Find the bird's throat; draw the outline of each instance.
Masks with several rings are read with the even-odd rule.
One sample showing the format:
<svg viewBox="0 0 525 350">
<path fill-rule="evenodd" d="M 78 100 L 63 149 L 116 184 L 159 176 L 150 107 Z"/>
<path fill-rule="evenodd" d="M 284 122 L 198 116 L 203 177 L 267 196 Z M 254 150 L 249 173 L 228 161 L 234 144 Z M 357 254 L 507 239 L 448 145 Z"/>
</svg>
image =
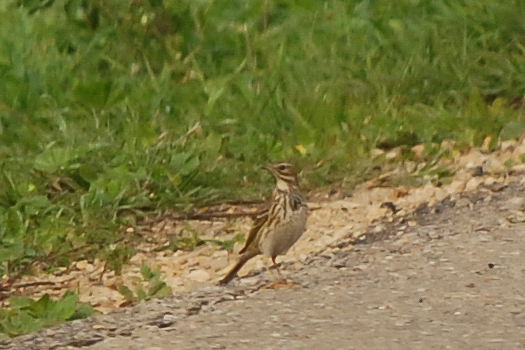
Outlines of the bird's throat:
<svg viewBox="0 0 525 350">
<path fill-rule="evenodd" d="M 289 186 L 286 182 L 281 179 L 277 178 L 276 182 L 276 186 L 277 190 L 281 191 L 282 192 L 288 192 L 289 190 Z"/>
</svg>

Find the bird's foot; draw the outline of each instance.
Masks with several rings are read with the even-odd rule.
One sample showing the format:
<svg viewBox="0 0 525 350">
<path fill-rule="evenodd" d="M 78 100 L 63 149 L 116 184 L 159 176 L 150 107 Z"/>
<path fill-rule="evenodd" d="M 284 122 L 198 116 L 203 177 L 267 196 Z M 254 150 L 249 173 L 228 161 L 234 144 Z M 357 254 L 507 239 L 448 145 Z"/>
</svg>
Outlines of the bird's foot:
<svg viewBox="0 0 525 350">
<path fill-rule="evenodd" d="M 276 280 L 272 280 L 274 281 L 265 288 L 270 289 L 284 289 L 293 288 L 298 286 L 300 285 L 294 282 L 290 281 L 289 281 L 283 278 L 284 279 Z"/>
</svg>

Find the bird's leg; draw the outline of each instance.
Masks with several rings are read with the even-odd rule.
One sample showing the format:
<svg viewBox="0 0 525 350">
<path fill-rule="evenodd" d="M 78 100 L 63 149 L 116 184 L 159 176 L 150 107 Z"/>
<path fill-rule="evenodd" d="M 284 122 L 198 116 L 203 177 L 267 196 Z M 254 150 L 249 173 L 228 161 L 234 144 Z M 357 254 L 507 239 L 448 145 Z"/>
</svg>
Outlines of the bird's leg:
<svg viewBox="0 0 525 350">
<path fill-rule="evenodd" d="M 289 288 L 293 288 L 298 286 L 298 284 L 294 282 L 289 282 L 281 273 L 280 269 L 275 260 L 275 257 L 272 257 L 272 261 L 274 265 L 273 267 L 276 269 L 279 276 L 279 280 L 278 281 L 276 280 L 272 283 L 271 287 L 277 289 Z"/>
<path fill-rule="evenodd" d="M 268 263 L 266 259 L 263 259 L 263 262 L 266 269 L 270 274 L 271 276 L 272 281 L 273 279 L 273 283 L 275 283 L 277 281 L 275 277 L 274 273 Z"/>
<path fill-rule="evenodd" d="M 276 257 L 272 257 L 272 259 L 273 265 L 276 270 L 279 277 L 279 282 L 285 284 L 287 283 L 286 278 L 284 278 L 276 262 Z"/>
<path fill-rule="evenodd" d="M 263 259 L 265 268 L 269 272 L 271 276 L 272 282 L 271 284 L 265 287 L 266 288 L 271 288 L 275 289 L 280 288 L 281 282 L 281 276 L 279 272 L 279 278 L 276 278 L 275 273 L 272 271 L 274 266 L 270 267 L 267 260 L 265 259 Z"/>
<path fill-rule="evenodd" d="M 281 273 L 279 268 L 277 264 L 276 265 L 275 257 L 272 257 L 272 260 L 273 264 L 272 268 L 275 268 L 279 277 L 279 279 L 273 279 L 273 282 L 267 287 L 269 288 L 280 289 L 284 288 L 288 288 L 296 286 L 296 284 L 294 283 L 288 283 Z"/>
</svg>

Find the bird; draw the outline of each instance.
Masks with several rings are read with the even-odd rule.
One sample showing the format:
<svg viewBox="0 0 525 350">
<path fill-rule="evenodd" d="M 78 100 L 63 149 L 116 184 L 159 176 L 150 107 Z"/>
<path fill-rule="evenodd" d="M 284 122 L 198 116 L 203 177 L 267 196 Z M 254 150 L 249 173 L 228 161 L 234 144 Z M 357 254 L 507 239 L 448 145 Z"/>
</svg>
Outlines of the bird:
<svg viewBox="0 0 525 350">
<path fill-rule="evenodd" d="M 284 281 L 276 262 L 276 256 L 285 254 L 289 249 L 301 236 L 306 229 L 308 214 L 308 207 L 299 187 L 298 175 L 291 164 L 286 162 L 280 162 L 262 167 L 271 173 L 275 180 L 275 187 L 271 199 L 264 210 L 257 215 L 250 230 L 244 247 L 239 251 L 240 257 L 238 261 L 225 277 L 219 281 L 219 285 L 226 285 L 232 280 L 247 261 L 261 253 L 266 258 L 270 258 L 281 280 Z"/>
</svg>

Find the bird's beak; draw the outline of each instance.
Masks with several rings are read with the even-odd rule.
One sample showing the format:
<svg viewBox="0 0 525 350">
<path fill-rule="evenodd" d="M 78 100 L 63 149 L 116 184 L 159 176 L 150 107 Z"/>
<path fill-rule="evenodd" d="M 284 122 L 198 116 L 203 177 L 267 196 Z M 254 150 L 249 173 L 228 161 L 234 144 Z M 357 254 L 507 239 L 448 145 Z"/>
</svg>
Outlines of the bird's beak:
<svg viewBox="0 0 525 350">
<path fill-rule="evenodd" d="M 266 165 L 262 167 L 264 169 L 268 171 L 272 176 L 277 178 L 277 176 L 278 176 L 276 171 L 273 166 L 269 165 Z"/>
</svg>

